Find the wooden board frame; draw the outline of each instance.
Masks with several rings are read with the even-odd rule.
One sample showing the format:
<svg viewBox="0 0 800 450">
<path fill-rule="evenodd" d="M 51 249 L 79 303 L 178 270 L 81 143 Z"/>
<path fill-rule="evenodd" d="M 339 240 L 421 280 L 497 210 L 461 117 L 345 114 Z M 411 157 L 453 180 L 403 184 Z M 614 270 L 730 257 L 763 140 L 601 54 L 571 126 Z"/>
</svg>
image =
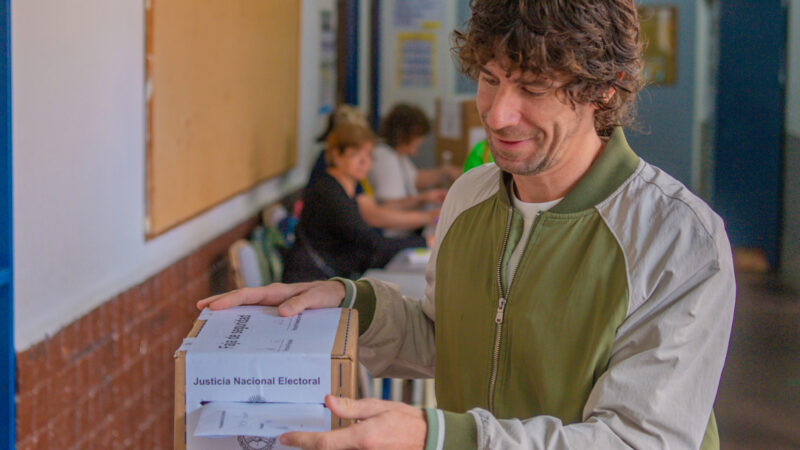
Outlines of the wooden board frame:
<svg viewBox="0 0 800 450">
<path fill-rule="evenodd" d="M 146 237 L 152 238 L 186 221 L 265 180 L 286 172 L 296 164 L 299 83 L 301 0 L 148 0 L 146 4 L 146 131 Z"/>
</svg>

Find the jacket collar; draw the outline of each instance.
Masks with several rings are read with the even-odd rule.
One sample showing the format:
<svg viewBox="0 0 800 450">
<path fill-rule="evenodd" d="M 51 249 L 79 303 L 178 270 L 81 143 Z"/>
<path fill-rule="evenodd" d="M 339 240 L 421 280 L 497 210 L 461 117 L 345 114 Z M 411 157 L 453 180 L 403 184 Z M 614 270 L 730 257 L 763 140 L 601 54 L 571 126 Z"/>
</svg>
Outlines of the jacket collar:
<svg viewBox="0 0 800 450">
<path fill-rule="evenodd" d="M 616 127 L 609 140 L 596 160 L 589 169 L 562 201 L 549 211 L 556 213 L 572 213 L 591 208 L 608 197 L 632 175 L 638 166 L 640 159 L 629 146 L 621 127 Z M 510 205 L 510 197 L 511 175 L 503 170 L 501 177 L 503 187 L 500 191 L 501 199 Z"/>
</svg>

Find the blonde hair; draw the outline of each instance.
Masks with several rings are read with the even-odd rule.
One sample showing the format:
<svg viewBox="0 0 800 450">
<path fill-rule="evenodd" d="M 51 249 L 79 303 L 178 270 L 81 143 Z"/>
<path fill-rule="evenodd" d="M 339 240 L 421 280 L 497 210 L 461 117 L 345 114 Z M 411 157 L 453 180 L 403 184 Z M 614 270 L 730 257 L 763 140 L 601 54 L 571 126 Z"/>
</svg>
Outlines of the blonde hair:
<svg viewBox="0 0 800 450">
<path fill-rule="evenodd" d="M 316 139 L 317 142 L 324 142 L 329 134 L 337 124 L 346 123 L 355 123 L 365 126 L 369 126 L 366 116 L 358 107 L 347 104 L 341 104 L 335 108 L 335 109 L 328 117 L 328 122 L 326 130 L 320 135 Z"/>
<path fill-rule="evenodd" d="M 375 135 L 369 127 L 364 124 L 345 122 L 341 122 L 335 125 L 326 138 L 326 143 L 324 153 L 326 164 L 330 167 L 334 166 L 333 160 L 334 156 L 343 154 L 349 148 L 358 148 L 367 143 L 374 143 L 376 139 Z"/>
</svg>

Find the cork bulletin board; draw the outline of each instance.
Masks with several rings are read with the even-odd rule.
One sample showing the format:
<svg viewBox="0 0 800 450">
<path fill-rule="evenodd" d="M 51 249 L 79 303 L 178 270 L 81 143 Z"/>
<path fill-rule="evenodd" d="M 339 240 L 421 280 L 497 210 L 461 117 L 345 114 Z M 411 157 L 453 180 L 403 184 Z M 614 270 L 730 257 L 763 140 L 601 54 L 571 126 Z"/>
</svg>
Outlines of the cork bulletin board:
<svg viewBox="0 0 800 450">
<path fill-rule="evenodd" d="M 270 178 L 289 170 L 296 162 L 300 26 L 301 1 L 297 0 L 148 0 L 146 4 L 146 236 L 153 237 Z"/>
</svg>

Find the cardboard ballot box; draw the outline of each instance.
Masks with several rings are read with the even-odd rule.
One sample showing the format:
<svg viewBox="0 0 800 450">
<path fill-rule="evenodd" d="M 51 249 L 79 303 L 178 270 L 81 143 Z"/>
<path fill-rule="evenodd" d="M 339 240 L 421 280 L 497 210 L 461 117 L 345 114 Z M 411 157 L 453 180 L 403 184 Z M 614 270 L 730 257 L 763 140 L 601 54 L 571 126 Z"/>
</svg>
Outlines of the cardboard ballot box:
<svg viewBox="0 0 800 450">
<path fill-rule="evenodd" d="M 254 436 L 264 442 L 284 432 L 298 430 L 319 431 L 346 426 L 351 422 L 332 416 L 323 404 L 325 394 L 352 398 L 356 396 L 358 319 L 356 310 L 340 309 L 309 310 L 290 318 L 279 317 L 275 307 L 259 306 L 242 306 L 221 311 L 203 310 L 188 336 L 175 354 L 175 394 L 174 449 L 249 448 L 246 442 Z"/>
</svg>

